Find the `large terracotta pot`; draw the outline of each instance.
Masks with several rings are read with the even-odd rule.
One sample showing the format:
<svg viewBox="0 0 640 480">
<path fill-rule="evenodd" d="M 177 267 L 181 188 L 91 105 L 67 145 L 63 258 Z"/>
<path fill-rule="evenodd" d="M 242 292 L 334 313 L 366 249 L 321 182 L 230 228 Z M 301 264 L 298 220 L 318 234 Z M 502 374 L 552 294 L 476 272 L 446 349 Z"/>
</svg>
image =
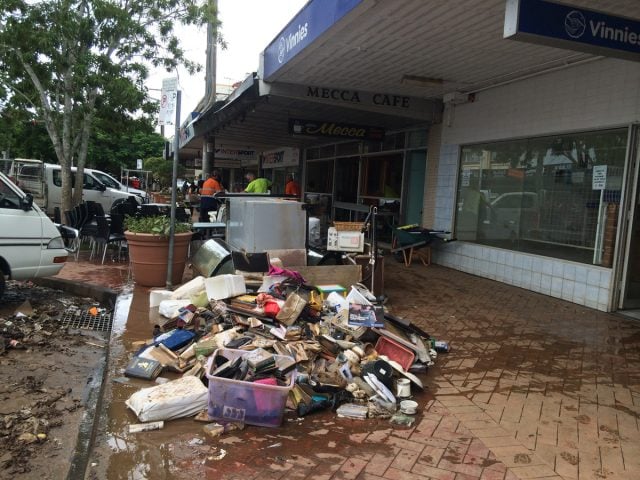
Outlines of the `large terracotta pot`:
<svg viewBox="0 0 640 480">
<path fill-rule="evenodd" d="M 135 233 L 126 230 L 125 235 L 127 240 L 134 281 L 140 285 L 150 287 L 165 286 L 167 277 L 167 270 L 169 254 L 169 238 L 153 234 Z M 173 286 L 181 283 L 188 254 L 188 249 L 192 232 L 174 234 L 174 243 L 172 282 Z"/>
</svg>

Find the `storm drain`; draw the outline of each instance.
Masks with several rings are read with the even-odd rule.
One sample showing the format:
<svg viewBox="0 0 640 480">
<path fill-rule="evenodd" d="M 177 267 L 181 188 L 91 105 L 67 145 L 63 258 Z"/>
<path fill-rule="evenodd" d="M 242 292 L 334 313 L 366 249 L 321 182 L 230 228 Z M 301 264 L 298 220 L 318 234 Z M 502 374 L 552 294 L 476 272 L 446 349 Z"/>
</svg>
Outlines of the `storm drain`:
<svg viewBox="0 0 640 480">
<path fill-rule="evenodd" d="M 104 332 L 110 332 L 112 328 L 113 318 L 113 312 L 101 309 L 95 309 L 98 311 L 84 310 L 77 309 L 79 310 L 69 310 L 64 313 L 61 322 L 63 327 L 74 329 L 80 329 Z"/>
</svg>

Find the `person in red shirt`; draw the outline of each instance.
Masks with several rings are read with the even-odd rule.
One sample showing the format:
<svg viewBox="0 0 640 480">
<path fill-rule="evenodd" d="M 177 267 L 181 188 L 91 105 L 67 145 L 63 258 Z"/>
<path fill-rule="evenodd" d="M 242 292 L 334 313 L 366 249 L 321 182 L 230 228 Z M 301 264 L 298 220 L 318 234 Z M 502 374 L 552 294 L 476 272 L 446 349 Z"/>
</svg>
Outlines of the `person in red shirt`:
<svg viewBox="0 0 640 480">
<path fill-rule="evenodd" d="M 209 212 L 218 210 L 219 201 L 213 197 L 214 194 L 220 192 L 224 192 L 224 189 L 220 181 L 219 171 L 215 170 L 209 173 L 207 180 L 205 180 L 200 190 L 201 200 L 199 221 L 204 222 L 209 222 Z"/>
<path fill-rule="evenodd" d="M 299 184 L 294 179 L 292 174 L 288 174 L 286 177 L 285 194 L 290 195 L 294 195 L 298 197 L 301 195 L 301 189 Z"/>
</svg>

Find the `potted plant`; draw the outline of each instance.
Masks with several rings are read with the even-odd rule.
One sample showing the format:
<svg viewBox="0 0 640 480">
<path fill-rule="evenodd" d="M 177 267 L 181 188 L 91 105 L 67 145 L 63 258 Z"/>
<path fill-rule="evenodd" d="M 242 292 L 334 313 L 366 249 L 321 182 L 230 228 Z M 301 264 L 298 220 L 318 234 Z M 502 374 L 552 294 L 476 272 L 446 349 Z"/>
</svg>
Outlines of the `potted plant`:
<svg viewBox="0 0 640 480">
<path fill-rule="evenodd" d="M 125 235 L 129 248 L 129 252 L 134 281 L 140 285 L 149 287 L 156 286 L 162 286 L 166 284 L 169 253 L 169 246 L 170 218 L 166 216 L 155 216 L 137 217 L 127 216 L 125 220 Z M 188 254 L 188 249 L 192 234 L 190 223 L 175 222 L 172 280 L 173 285 L 181 283 Z"/>
</svg>

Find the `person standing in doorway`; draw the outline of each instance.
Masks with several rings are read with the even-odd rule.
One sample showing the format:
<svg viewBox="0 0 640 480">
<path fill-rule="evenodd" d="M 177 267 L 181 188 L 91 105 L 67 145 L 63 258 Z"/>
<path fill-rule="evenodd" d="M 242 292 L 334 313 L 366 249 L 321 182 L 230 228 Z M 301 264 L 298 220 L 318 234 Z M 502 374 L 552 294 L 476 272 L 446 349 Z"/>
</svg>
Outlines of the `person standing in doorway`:
<svg viewBox="0 0 640 480">
<path fill-rule="evenodd" d="M 294 178 L 292 174 L 287 174 L 286 179 L 285 194 L 290 195 L 295 195 L 296 197 L 300 197 L 301 191 L 300 185 L 298 183 Z"/>
<path fill-rule="evenodd" d="M 219 171 L 215 170 L 210 172 L 207 179 L 203 184 L 200 190 L 201 199 L 200 208 L 200 216 L 199 218 L 201 222 L 209 222 L 209 212 L 217 210 L 220 202 L 212 196 L 218 192 L 222 192 L 225 190 L 220 182 Z"/>
<path fill-rule="evenodd" d="M 245 193 L 268 193 L 271 187 L 272 182 L 268 179 L 264 178 L 256 178 L 256 175 L 252 172 L 248 172 L 245 177 L 249 183 L 245 189 Z"/>
</svg>

